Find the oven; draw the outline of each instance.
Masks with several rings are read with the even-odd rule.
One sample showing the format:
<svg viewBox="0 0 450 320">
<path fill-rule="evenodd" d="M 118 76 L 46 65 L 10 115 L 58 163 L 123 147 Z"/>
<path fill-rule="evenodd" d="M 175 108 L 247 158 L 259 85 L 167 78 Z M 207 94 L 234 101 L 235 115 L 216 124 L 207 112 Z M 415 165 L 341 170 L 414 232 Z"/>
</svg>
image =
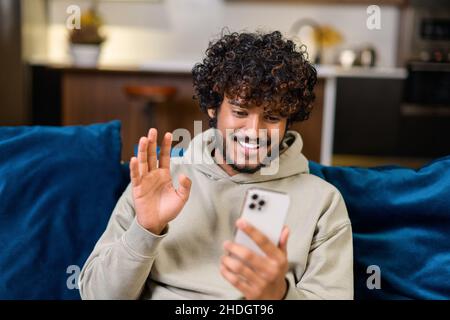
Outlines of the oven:
<svg viewBox="0 0 450 320">
<path fill-rule="evenodd" d="M 399 127 L 399 150 L 402 154 L 426 157 L 436 157 L 450 154 L 450 99 L 450 0 L 411 0 L 408 7 L 404 10 L 400 35 L 401 36 L 399 63 L 408 70 L 408 76 L 404 83 L 404 91 L 400 110 Z"/>
<path fill-rule="evenodd" d="M 404 19 L 403 33 L 404 41 L 402 50 L 404 58 L 403 65 L 408 69 L 408 76 L 405 82 L 404 91 L 404 109 L 421 109 L 425 112 L 438 109 L 450 112 L 450 1 L 429 0 L 425 1 L 412 0 L 411 5 L 406 11 Z"/>
<path fill-rule="evenodd" d="M 412 61 L 407 64 L 408 76 L 405 83 L 404 102 L 410 105 L 434 108 L 450 108 L 450 62 L 434 62 Z"/>
</svg>

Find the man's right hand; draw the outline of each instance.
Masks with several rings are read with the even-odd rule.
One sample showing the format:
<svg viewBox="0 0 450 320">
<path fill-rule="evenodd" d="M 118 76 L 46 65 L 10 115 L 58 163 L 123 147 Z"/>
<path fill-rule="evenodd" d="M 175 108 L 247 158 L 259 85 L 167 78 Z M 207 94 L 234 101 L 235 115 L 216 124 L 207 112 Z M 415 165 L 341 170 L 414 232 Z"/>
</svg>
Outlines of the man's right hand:
<svg viewBox="0 0 450 320">
<path fill-rule="evenodd" d="M 178 190 L 173 187 L 170 171 L 170 152 L 172 140 L 172 133 L 166 133 L 163 140 L 160 152 L 159 163 L 159 167 L 157 164 L 157 154 L 156 150 L 157 140 L 157 129 L 151 128 L 148 133 L 148 137 L 141 137 L 139 141 L 138 153 L 138 157 L 132 157 L 130 161 L 130 174 L 132 185 L 132 189 L 137 221 L 144 228 L 155 234 L 161 234 L 167 224 L 179 214 L 189 197 L 191 185 L 191 181 L 186 175 L 180 175 L 178 179 L 179 183 Z"/>
</svg>

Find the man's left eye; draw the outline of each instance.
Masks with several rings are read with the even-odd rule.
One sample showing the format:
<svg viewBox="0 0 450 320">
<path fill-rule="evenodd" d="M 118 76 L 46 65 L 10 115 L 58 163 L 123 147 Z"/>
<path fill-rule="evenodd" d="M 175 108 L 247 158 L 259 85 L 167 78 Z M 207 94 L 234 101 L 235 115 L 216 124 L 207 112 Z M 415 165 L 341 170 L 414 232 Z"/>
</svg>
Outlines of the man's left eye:
<svg viewBox="0 0 450 320">
<path fill-rule="evenodd" d="M 279 122 L 280 120 L 280 118 L 278 117 L 271 116 L 267 116 L 266 119 L 271 122 Z"/>
<path fill-rule="evenodd" d="M 240 111 L 234 111 L 235 114 L 239 116 L 246 116 L 246 112 Z"/>
</svg>

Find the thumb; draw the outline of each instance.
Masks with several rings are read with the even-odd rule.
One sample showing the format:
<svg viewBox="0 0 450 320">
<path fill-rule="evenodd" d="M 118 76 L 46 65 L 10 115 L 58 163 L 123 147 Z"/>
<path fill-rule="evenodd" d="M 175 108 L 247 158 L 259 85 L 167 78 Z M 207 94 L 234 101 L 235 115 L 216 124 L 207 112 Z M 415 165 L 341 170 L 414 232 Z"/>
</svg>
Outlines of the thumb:
<svg viewBox="0 0 450 320">
<path fill-rule="evenodd" d="M 190 191 L 192 183 L 190 179 L 185 175 L 184 174 L 180 174 L 178 178 L 179 184 L 179 186 L 177 190 L 178 195 L 185 201 L 189 198 Z"/>
<path fill-rule="evenodd" d="M 280 237 L 280 241 L 279 246 L 281 250 L 285 253 L 287 253 L 287 244 L 289 233 L 289 228 L 286 226 L 284 226 Z"/>
</svg>

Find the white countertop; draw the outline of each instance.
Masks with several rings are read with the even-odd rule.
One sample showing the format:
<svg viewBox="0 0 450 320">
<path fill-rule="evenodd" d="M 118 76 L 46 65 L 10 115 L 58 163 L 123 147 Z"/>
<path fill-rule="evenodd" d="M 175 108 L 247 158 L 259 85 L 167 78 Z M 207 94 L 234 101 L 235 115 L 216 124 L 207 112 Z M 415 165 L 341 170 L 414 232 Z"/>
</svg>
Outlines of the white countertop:
<svg viewBox="0 0 450 320">
<path fill-rule="evenodd" d="M 316 68 L 319 77 L 325 77 L 323 78 L 334 77 L 351 77 L 374 78 L 381 78 L 404 79 L 407 77 L 407 70 L 404 68 L 376 67 L 362 67 L 358 66 L 350 67 L 346 67 L 331 65 L 317 65 Z"/>
<path fill-rule="evenodd" d="M 197 62 L 189 61 L 184 61 L 168 60 L 166 61 L 162 60 L 160 61 L 152 61 L 143 63 L 139 65 L 139 68 L 146 71 L 165 72 L 177 72 L 190 73 L 193 67 Z"/>
<path fill-rule="evenodd" d="M 319 77 L 325 78 L 334 77 L 352 77 L 375 78 L 383 78 L 404 79 L 407 75 L 406 69 L 402 68 L 376 67 L 352 67 L 346 68 L 335 65 L 317 65 L 316 69 Z M 164 72 L 191 72 L 193 65 L 194 67 L 195 62 L 189 61 L 153 61 L 140 64 L 139 69 L 147 71 Z"/>
</svg>

